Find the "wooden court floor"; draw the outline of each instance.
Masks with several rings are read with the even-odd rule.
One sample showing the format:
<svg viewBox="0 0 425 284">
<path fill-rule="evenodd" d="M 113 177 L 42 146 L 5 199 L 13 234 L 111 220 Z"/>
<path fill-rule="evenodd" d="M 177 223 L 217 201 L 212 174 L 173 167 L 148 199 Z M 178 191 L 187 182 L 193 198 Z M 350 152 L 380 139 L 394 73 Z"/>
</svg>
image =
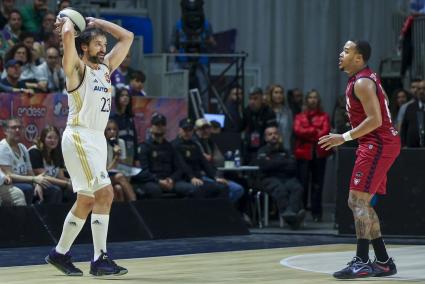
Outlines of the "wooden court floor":
<svg viewBox="0 0 425 284">
<path fill-rule="evenodd" d="M 55 283 L 183 283 L 187 284 L 194 283 L 200 284 L 209 283 L 330 283 L 341 282 L 332 278 L 330 272 L 342 268 L 352 257 L 355 247 L 351 245 L 322 245 L 318 246 L 255 250 L 160 257 L 132 259 L 123 259 L 116 261 L 121 265 L 129 269 L 129 274 L 120 277 L 94 278 L 88 274 L 89 267 L 88 263 L 76 263 L 86 274 L 82 277 L 68 277 L 62 275 L 50 265 L 41 265 L 0 268 L 0 283 L 32 283 L 36 284 Z M 369 278 L 348 283 L 363 283 L 367 282 L 380 283 L 425 283 L 425 246 L 392 246 L 389 253 L 394 256 L 400 273 L 391 278 Z"/>
</svg>

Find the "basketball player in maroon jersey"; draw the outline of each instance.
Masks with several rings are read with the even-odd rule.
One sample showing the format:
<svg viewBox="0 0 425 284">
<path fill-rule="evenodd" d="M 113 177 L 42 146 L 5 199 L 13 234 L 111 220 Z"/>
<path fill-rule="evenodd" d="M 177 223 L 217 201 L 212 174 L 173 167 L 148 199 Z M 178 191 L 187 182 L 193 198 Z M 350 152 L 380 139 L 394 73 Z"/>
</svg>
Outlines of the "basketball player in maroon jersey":
<svg viewBox="0 0 425 284">
<path fill-rule="evenodd" d="M 381 235 L 379 219 L 373 207 L 376 203 L 377 196 L 386 194 L 387 173 L 400 152 L 400 139 L 392 123 L 388 106 L 388 99 L 377 75 L 366 65 L 371 54 L 371 47 L 367 41 L 347 41 L 339 57 L 339 68 L 350 76 L 346 90 L 346 106 L 352 129 L 343 134 L 329 134 L 320 138 L 319 143 L 323 149 L 330 149 L 352 139 L 358 139 L 359 144 L 356 154 L 356 159 L 351 178 L 348 204 L 353 213 L 354 217 L 357 241 L 357 250 L 356 255 L 347 267 L 333 274 L 334 278 L 349 279 L 373 276 L 379 277 L 392 275 L 397 273 L 393 259 L 388 256 L 383 239 Z M 369 244 L 370 240 L 377 258 L 372 262 L 369 258 Z"/>
</svg>

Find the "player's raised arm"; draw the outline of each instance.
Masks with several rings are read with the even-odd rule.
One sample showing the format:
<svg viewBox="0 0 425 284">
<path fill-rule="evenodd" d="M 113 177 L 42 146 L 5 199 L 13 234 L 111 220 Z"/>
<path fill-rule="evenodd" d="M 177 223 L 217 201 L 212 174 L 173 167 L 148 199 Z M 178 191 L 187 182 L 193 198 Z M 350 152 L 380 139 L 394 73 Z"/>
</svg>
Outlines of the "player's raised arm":
<svg viewBox="0 0 425 284">
<path fill-rule="evenodd" d="M 66 76 L 70 77 L 80 65 L 80 60 L 76 49 L 75 42 L 75 32 L 74 25 L 71 20 L 67 17 L 61 17 L 63 18 L 58 18 L 55 24 L 61 36 L 63 45 L 63 60 L 62 58 L 63 68 Z"/>
<path fill-rule="evenodd" d="M 101 29 L 106 32 L 110 34 L 119 41 L 116 44 L 112 49 L 105 57 L 104 63 L 109 66 L 110 72 L 113 72 L 122 62 L 125 58 L 128 53 L 130 48 L 133 41 L 134 35 L 133 33 L 115 24 L 104 20 L 90 17 L 87 17 L 88 27 L 95 27 Z"/>
</svg>

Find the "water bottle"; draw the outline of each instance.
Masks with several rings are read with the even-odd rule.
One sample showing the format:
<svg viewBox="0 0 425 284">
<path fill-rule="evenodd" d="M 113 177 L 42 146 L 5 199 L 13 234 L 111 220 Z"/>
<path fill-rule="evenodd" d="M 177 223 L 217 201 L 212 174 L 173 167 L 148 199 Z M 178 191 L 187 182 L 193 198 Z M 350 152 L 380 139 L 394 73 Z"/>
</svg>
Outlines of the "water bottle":
<svg viewBox="0 0 425 284">
<path fill-rule="evenodd" d="M 225 168 L 230 168 L 234 167 L 234 164 L 232 151 L 227 151 L 225 155 Z"/>
<path fill-rule="evenodd" d="M 240 151 L 238 150 L 236 150 L 234 156 L 234 165 L 235 167 L 239 167 L 241 166 L 241 162 Z"/>
</svg>

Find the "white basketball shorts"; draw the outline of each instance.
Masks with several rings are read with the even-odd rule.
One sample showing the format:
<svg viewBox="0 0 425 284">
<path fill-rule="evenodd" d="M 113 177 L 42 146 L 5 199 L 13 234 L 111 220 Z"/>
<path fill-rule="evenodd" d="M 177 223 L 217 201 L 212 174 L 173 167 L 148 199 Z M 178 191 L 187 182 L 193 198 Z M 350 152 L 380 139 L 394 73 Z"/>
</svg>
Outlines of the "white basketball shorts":
<svg viewBox="0 0 425 284">
<path fill-rule="evenodd" d="M 62 150 L 66 168 L 70 176 L 74 192 L 90 196 L 94 196 L 94 192 L 106 186 L 112 184 L 106 169 L 107 163 L 107 144 L 103 131 L 99 131 L 85 128 L 83 127 L 67 126 L 62 137 Z"/>
</svg>

